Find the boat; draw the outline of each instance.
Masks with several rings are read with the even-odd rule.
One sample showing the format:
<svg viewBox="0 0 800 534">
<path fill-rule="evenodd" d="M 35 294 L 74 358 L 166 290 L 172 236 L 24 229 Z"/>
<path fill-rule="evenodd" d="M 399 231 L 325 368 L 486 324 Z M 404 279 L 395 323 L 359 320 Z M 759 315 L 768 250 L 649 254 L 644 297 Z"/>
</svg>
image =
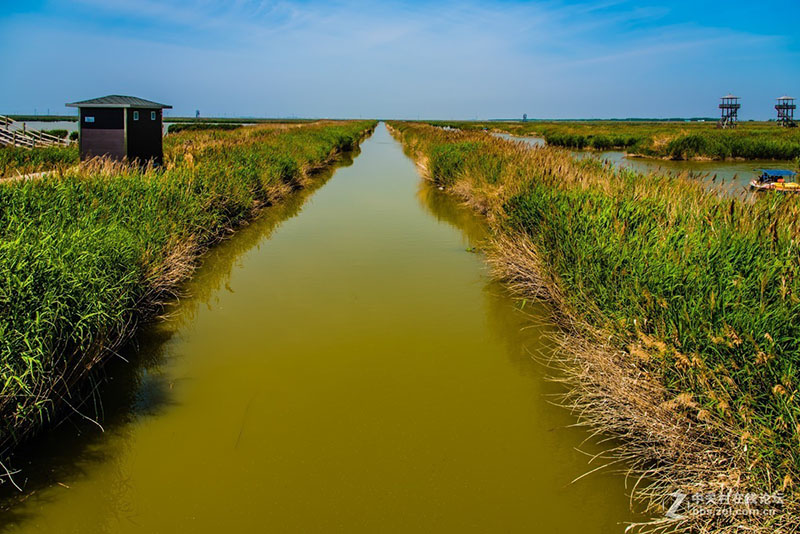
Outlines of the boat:
<svg viewBox="0 0 800 534">
<path fill-rule="evenodd" d="M 751 190 L 758 191 L 773 191 L 791 193 L 800 193 L 800 184 L 795 181 L 797 174 L 795 171 L 783 169 L 757 169 L 760 174 L 758 178 L 751 180 L 750 185 Z"/>
</svg>

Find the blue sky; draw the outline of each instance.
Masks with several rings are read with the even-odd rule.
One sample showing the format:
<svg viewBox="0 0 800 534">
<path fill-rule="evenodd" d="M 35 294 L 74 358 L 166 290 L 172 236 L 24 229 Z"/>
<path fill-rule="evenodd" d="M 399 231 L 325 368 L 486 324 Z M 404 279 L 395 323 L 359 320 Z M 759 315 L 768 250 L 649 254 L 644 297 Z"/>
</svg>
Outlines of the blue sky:
<svg viewBox="0 0 800 534">
<path fill-rule="evenodd" d="M 519 117 L 524 113 L 536 118 L 715 116 L 718 97 L 731 91 L 743 97 L 742 118 L 764 119 L 774 116 L 774 98 L 786 94 L 800 96 L 800 1 L 776 1 L 596 1 L 354 2 L 285 1 L 135 0 L 26 1 L 0 0 L 0 70 L 6 83 L 0 84 L 0 113 L 67 112 L 64 102 L 109 94 L 130 94 L 174 105 L 173 115 L 188 115 L 199 109 L 203 115 L 288 117 L 473 118 Z"/>
</svg>

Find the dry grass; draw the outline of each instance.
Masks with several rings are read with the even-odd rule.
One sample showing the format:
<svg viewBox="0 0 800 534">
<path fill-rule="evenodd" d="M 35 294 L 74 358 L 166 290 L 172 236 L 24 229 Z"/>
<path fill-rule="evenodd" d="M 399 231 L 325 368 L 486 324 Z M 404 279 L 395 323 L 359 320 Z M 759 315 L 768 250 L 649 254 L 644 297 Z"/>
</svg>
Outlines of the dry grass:
<svg viewBox="0 0 800 534">
<path fill-rule="evenodd" d="M 623 352 L 608 340 L 608 333 L 592 328 L 581 320 L 561 293 L 559 282 L 526 237 L 520 234 L 500 234 L 488 250 L 494 276 L 506 283 L 518 298 L 543 298 L 554 304 L 563 330 L 555 336 L 555 352 L 548 364 L 553 372 L 554 380 L 564 385 L 565 393 L 560 401 L 598 441 L 605 442 L 611 437 L 622 444 L 606 450 L 598 463 L 623 471 L 629 479 L 632 497 L 646 504 L 648 511 L 658 518 L 672 502 L 671 494 L 678 488 L 688 494 L 727 491 L 748 492 L 752 487 L 744 469 L 745 459 L 736 453 L 740 448 L 736 433 L 719 420 L 706 420 L 703 425 L 687 424 L 685 408 L 696 408 L 689 398 L 672 395 L 652 372 L 651 360 L 660 347 L 646 336 Z M 650 532 L 739 532 L 739 524 L 720 525 L 718 521 L 656 519 L 631 527 L 631 531 Z M 772 526 L 765 526 L 760 532 L 773 532 Z"/>
</svg>

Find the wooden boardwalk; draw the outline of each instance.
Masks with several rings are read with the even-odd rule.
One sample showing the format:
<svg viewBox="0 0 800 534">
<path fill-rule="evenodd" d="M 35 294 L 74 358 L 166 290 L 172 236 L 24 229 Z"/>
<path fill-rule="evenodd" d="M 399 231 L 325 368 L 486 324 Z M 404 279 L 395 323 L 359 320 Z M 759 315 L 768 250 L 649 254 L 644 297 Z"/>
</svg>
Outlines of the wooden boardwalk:
<svg viewBox="0 0 800 534">
<path fill-rule="evenodd" d="M 0 115 L 0 145 L 28 148 L 55 146 L 68 146 L 72 143 L 68 138 L 64 139 L 33 129 L 27 128 L 25 124 L 17 122 L 7 117 Z"/>
</svg>

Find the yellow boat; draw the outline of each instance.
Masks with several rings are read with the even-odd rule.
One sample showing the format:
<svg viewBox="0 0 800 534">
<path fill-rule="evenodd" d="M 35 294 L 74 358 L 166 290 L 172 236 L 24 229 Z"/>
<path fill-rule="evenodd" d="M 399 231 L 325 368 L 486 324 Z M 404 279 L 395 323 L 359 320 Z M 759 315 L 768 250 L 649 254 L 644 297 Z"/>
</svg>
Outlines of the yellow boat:
<svg viewBox="0 0 800 534">
<path fill-rule="evenodd" d="M 795 171 L 780 169 L 760 169 L 761 175 L 756 179 L 750 181 L 750 189 L 757 191 L 774 191 L 788 193 L 795 193 L 800 192 L 800 184 L 792 180 L 796 177 Z"/>
</svg>

